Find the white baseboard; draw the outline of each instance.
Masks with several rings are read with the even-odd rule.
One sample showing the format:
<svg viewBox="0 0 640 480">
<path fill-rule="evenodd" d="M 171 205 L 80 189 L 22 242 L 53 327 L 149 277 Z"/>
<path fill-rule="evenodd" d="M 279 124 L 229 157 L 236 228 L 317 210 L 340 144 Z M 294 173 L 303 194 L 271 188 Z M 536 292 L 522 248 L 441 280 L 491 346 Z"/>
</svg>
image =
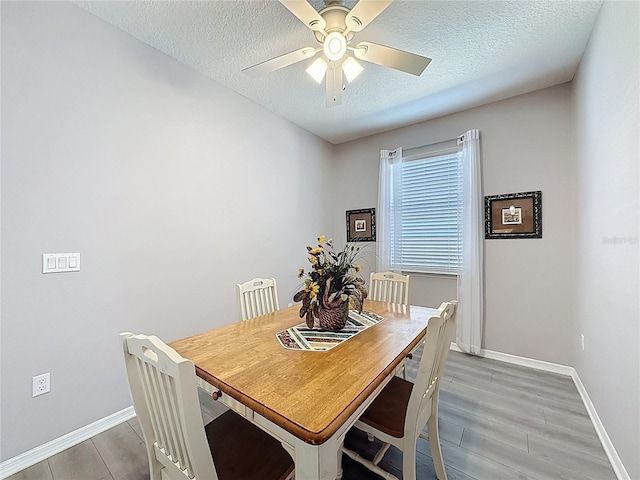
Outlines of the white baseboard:
<svg viewBox="0 0 640 480">
<path fill-rule="evenodd" d="M 611 441 L 597 413 L 593 404 L 590 399 L 588 394 L 577 373 L 574 368 L 574 373 L 572 377 L 595 429 L 606 453 L 611 463 L 618 480 L 631 480 L 630 476 L 626 470 Z"/>
<path fill-rule="evenodd" d="M 581 381 L 577 372 L 573 367 L 548 362 L 489 350 L 482 349 L 479 356 L 535 369 L 568 376 L 572 378 L 599 438 L 618 480 L 631 480 L 606 431 L 584 386 Z M 450 348 L 452 351 L 463 352 L 456 343 L 452 342 Z"/>
<path fill-rule="evenodd" d="M 135 413 L 132 405 L 122 410 L 76 430 L 51 441 L 19 455 L 0 463 L 0 479 L 4 479 L 9 476 L 14 474 L 86 440 L 117 425 L 134 417 Z"/>
<path fill-rule="evenodd" d="M 527 367 L 535 369 L 568 376 L 574 376 L 575 368 L 559 364 L 509 354 L 495 351 L 482 349 L 480 356 L 484 358 L 492 359 L 508 363 Z M 456 343 L 452 342 L 450 348 L 455 351 L 462 352 Z"/>
</svg>

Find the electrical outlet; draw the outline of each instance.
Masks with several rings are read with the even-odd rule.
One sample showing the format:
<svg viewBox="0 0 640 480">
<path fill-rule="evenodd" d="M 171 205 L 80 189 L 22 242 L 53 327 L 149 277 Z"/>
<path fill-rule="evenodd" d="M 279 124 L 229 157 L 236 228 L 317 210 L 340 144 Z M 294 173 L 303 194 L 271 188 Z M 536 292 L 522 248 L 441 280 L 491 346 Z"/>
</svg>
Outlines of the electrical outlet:
<svg viewBox="0 0 640 480">
<path fill-rule="evenodd" d="M 583 352 L 585 349 L 585 339 L 584 334 L 581 334 L 581 346 Z"/>
<path fill-rule="evenodd" d="M 45 394 L 50 392 L 50 372 L 35 376 L 32 379 L 32 385 L 33 391 L 32 398 L 40 395 Z"/>
</svg>

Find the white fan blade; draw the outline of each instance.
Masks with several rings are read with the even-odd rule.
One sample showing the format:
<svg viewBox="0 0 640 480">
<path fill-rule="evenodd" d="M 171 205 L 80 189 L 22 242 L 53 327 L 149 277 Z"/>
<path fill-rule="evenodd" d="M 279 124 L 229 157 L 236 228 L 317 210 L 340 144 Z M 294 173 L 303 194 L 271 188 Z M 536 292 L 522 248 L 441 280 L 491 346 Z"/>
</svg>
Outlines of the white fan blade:
<svg viewBox="0 0 640 480">
<path fill-rule="evenodd" d="M 420 76 L 431 61 L 430 58 L 385 46 L 367 42 L 361 42 L 353 48 L 354 54 L 357 58 L 362 60 L 398 70 L 418 76 Z"/>
<path fill-rule="evenodd" d="M 340 63 L 334 62 L 330 62 L 326 73 L 326 107 L 340 106 L 342 102 L 342 94 L 344 85 L 343 78 L 343 72 Z"/>
<path fill-rule="evenodd" d="M 391 4 L 393 0 L 360 0 L 351 10 L 347 15 L 345 19 L 346 26 L 348 31 L 359 32 L 363 29 Z"/>
<path fill-rule="evenodd" d="M 309 28 L 315 31 L 324 32 L 326 25 L 324 18 L 305 0 L 279 0 L 282 5 L 284 6 Z"/>
<path fill-rule="evenodd" d="M 244 69 L 241 71 L 253 78 L 266 74 L 306 59 L 312 58 L 320 49 L 310 47 L 306 47 L 301 49 L 285 54 Z"/>
</svg>

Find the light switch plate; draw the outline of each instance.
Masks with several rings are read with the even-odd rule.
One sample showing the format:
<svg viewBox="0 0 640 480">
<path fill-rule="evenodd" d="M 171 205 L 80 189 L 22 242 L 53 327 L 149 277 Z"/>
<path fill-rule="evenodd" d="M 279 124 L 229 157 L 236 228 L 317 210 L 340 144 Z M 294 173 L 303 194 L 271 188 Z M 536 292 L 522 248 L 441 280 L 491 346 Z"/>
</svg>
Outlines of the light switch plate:
<svg viewBox="0 0 640 480">
<path fill-rule="evenodd" d="M 80 270 L 80 253 L 57 253 L 53 254 L 43 254 L 42 267 L 43 274 L 52 273 L 75 272 Z"/>
</svg>

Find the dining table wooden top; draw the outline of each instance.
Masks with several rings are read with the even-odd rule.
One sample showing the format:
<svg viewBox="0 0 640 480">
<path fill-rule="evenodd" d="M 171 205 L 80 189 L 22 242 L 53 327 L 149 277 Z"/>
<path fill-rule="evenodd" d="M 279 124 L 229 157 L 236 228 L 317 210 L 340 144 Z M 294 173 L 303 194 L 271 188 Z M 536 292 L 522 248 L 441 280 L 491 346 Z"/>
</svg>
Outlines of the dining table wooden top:
<svg viewBox="0 0 640 480">
<path fill-rule="evenodd" d="M 300 305 L 282 309 L 272 313 L 195 335 L 169 344 L 180 354 L 193 362 L 198 376 L 255 412 L 306 442 L 312 444 L 321 444 L 331 437 L 356 410 L 399 365 L 424 337 L 429 317 L 435 313 L 437 309 L 365 300 L 364 310 L 381 315 L 383 320 L 328 351 L 311 351 L 289 350 L 282 347 L 276 337 L 276 333 L 301 323 L 298 313 Z"/>
</svg>

